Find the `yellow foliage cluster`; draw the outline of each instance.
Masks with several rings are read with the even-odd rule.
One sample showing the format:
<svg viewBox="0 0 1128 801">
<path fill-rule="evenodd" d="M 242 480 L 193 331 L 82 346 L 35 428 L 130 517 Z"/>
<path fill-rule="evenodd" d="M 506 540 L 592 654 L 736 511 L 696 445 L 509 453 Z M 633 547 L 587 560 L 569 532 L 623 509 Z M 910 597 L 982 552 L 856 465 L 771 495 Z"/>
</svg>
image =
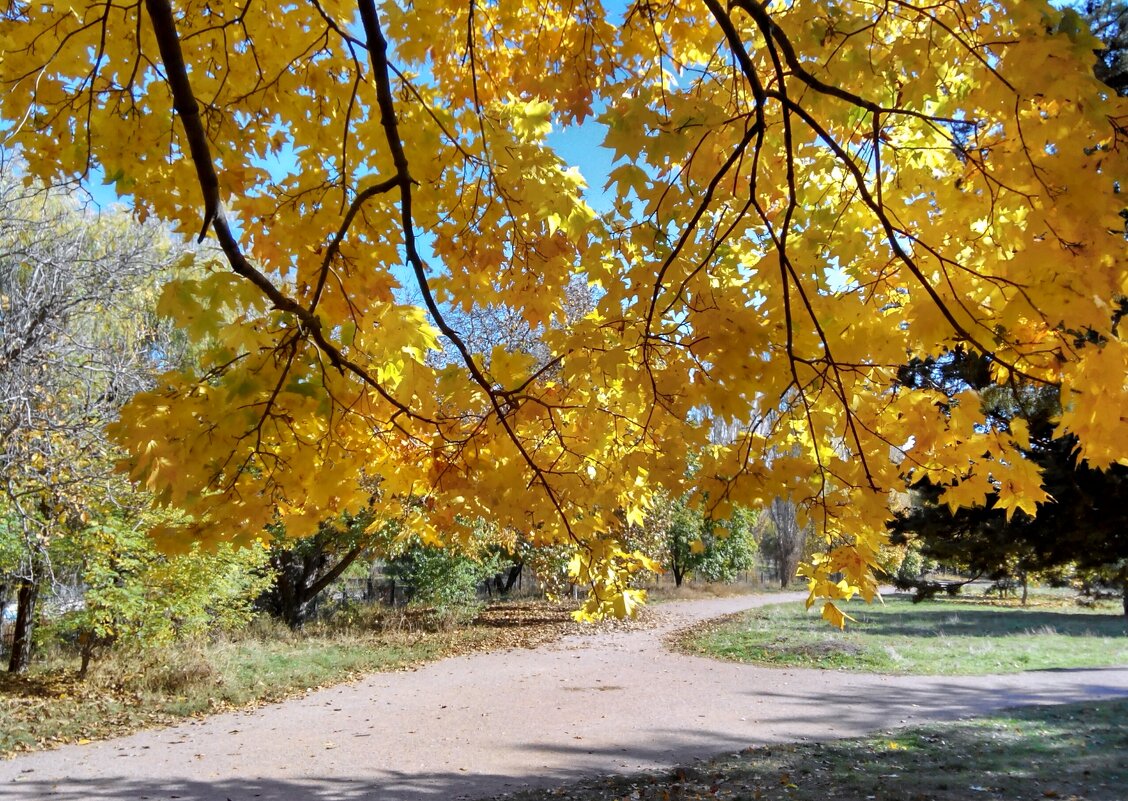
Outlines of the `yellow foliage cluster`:
<svg viewBox="0 0 1128 801">
<path fill-rule="evenodd" d="M 130 474 L 195 520 L 179 537 L 252 539 L 277 518 L 298 534 L 330 515 L 368 504 L 374 481 L 383 515 L 410 514 L 423 498 L 437 537 L 458 536 L 459 521 L 485 516 L 538 542 L 575 542 L 574 571 L 596 589 L 589 612 L 631 612 L 622 573 L 638 562 L 613 540 L 622 520 L 640 520 L 656 487 L 680 495 L 691 489 L 718 519 L 733 505 L 790 496 L 826 539 L 828 553 L 804 568 L 815 598 L 871 597 L 890 493 L 923 476 L 951 486 L 946 502 L 971 505 L 995 489 L 1010 515 L 1048 499 L 1016 439 L 985 426 L 973 395 L 950 407 L 925 393 L 898 391 L 897 366 L 962 345 L 992 355 L 996 378 L 1044 381 L 1063 387 L 1062 428 L 1079 436 L 1084 457 L 1099 467 L 1125 460 L 1127 345 L 1115 330 L 1114 306 L 1126 293 L 1124 221 L 1128 108 L 1091 75 L 1093 40 L 1041 0 L 634 2 L 615 15 L 598 0 L 476 0 L 458 5 L 367 0 L 248 4 L 243 0 L 150 0 L 132 5 L 49 0 L 10 4 L 0 23 L 0 113 L 37 174 L 50 180 L 85 174 L 96 164 L 147 213 L 217 237 L 231 270 L 169 288 L 162 307 L 213 346 L 199 372 L 170 374 L 129 406 L 116 433 L 131 452 Z M 474 350 L 445 314 L 491 304 L 515 308 L 538 333 L 547 357 Z M 593 209 L 583 177 L 551 149 L 547 134 L 597 116 L 614 157 L 608 210 Z M 568 287 L 577 279 L 593 287 L 594 308 L 578 318 L 568 313 Z M 717 421 L 738 435 L 716 443 Z M 444 342 L 458 359 L 435 357 Z"/>
</svg>

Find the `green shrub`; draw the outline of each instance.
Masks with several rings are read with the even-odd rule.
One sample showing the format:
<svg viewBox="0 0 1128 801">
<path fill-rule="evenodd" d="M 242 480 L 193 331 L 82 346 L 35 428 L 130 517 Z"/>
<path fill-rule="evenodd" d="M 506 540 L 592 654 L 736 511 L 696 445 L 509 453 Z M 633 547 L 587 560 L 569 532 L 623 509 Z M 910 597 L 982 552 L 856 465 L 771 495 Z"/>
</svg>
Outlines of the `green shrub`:
<svg viewBox="0 0 1128 801">
<path fill-rule="evenodd" d="M 924 560 L 918 548 L 908 547 L 894 575 L 896 579 L 904 581 L 911 581 L 919 578 L 924 572 Z"/>
<path fill-rule="evenodd" d="M 224 543 L 209 552 L 196 547 L 184 555 L 166 556 L 157 551 L 148 535 L 131 527 L 109 523 L 89 527 L 75 534 L 67 544 L 79 566 L 78 577 L 83 587 L 83 608 L 66 614 L 50 624 L 45 635 L 77 644 L 82 662 L 80 671 L 83 675 L 97 652 L 115 644 L 127 649 L 160 646 L 246 625 L 253 615 L 252 602 L 271 581 L 264 568 L 267 552 L 261 547 L 240 548 Z"/>
<path fill-rule="evenodd" d="M 388 576 L 408 586 L 410 601 L 443 609 L 471 604 L 477 600 L 478 586 L 501 570 L 501 557 L 485 548 L 472 545 L 469 549 L 460 551 L 451 546 L 441 548 L 423 544 L 417 537 L 410 537 L 400 548 L 397 554 L 388 560 L 384 571 Z"/>
</svg>

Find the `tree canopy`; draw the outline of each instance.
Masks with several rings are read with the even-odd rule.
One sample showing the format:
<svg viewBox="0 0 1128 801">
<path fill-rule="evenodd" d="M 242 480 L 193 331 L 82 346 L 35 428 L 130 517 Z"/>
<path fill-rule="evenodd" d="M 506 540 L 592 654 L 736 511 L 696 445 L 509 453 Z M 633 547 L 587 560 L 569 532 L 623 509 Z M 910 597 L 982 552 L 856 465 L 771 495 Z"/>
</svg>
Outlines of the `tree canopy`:
<svg viewBox="0 0 1128 801">
<path fill-rule="evenodd" d="M 1103 471 L 1092 468 L 1077 459 L 1075 438 L 1069 434 L 1057 437 L 1054 419 L 1061 413 L 1059 394 L 1051 387 L 1020 382 L 1000 386 L 991 384 L 989 366 L 983 356 L 958 350 L 940 359 L 910 364 L 902 372 L 903 385 L 912 388 L 931 387 L 953 397 L 973 387 L 987 425 L 1010 432 L 1021 430 L 1027 442 L 1022 455 L 1040 469 L 1043 486 L 1054 501 L 1040 506 L 1035 515 L 996 508 L 997 496 L 992 492 L 981 506 L 967 507 L 937 503 L 947 489 L 926 479 L 914 486 L 913 503 L 898 513 L 890 524 L 894 543 L 916 541 L 924 557 L 998 579 L 1023 578 L 1026 574 L 1074 569 L 1128 589 L 1128 469 L 1118 463 Z M 935 590 L 939 584 L 920 580 L 917 590 Z M 1124 594 L 1124 610 L 1128 615 L 1128 593 Z"/>
<path fill-rule="evenodd" d="M 189 267 L 191 254 L 176 246 L 158 225 L 138 225 L 125 214 L 89 215 L 78 209 L 67 194 L 16 180 L 16 166 L 0 151 L 0 596 L 10 583 L 18 588 L 17 614 L 9 667 L 14 673 L 26 669 L 39 587 L 52 575 L 52 552 L 57 543 L 113 516 L 120 522 L 143 509 L 144 503 L 113 470 L 117 452 L 103 428 L 134 393 L 152 387 L 154 376 L 184 355 L 184 337 L 152 312 L 160 281 Z"/>
<path fill-rule="evenodd" d="M 1078 455 L 1097 470 L 1126 459 L 1128 349 L 1112 313 L 1125 288 L 1126 105 L 1093 75 L 1095 40 L 1076 16 L 1037 0 L 749 0 L 604 4 L 596 0 L 472 0 L 459 4 L 324 0 L 258 5 L 239 0 L 154 0 L 120 3 L 7 0 L 0 24 L 0 123 L 36 175 L 55 182 L 103 173 L 146 214 L 217 241 L 229 268 L 167 289 L 162 307 L 210 347 L 198 369 L 170 373 L 126 409 L 115 434 L 131 453 L 131 476 L 193 517 L 170 541 L 250 539 L 278 521 L 292 534 L 313 533 L 321 520 L 375 503 L 378 518 L 404 516 L 427 539 L 470 537 L 460 522 L 485 517 L 540 542 L 574 542 L 579 576 L 594 589 L 588 613 L 627 612 L 635 600 L 621 577 L 631 558 L 614 538 L 622 522 L 641 522 L 653 491 L 692 492 L 706 513 L 723 520 L 735 505 L 790 497 L 830 547 L 804 569 L 815 597 L 870 596 L 889 492 L 923 476 L 946 488 L 944 501 L 1032 512 L 1047 497 L 1021 431 L 983 426 L 978 404 L 896 387 L 898 366 L 960 346 L 987 356 L 996 383 L 1018 378 L 1060 388 L 1059 431 L 1076 436 Z M 613 158 L 606 208 L 594 208 L 583 175 L 550 147 L 549 132 L 597 119 Z M 478 307 L 510 309 L 537 333 L 538 351 L 475 351 L 456 320 Z M 593 287 L 591 311 L 573 316 L 566 289 L 578 280 Z M 709 436 L 718 421 L 738 434 L 720 445 Z"/>
</svg>

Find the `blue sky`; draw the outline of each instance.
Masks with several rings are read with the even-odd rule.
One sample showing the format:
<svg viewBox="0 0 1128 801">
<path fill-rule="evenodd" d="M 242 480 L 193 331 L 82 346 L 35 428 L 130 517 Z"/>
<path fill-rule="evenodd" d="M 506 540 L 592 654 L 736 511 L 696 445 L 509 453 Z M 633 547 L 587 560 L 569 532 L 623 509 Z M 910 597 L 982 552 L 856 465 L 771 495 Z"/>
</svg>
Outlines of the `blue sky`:
<svg viewBox="0 0 1128 801">
<path fill-rule="evenodd" d="M 601 146 L 607 128 L 593 118 L 589 118 L 581 125 L 576 125 L 552 132 L 547 139 L 549 143 L 566 163 L 578 167 L 588 184 L 589 190 L 587 199 L 594 209 L 601 212 L 609 209 L 611 205 L 610 195 L 604 188 L 612 166 L 612 151 Z"/>
<path fill-rule="evenodd" d="M 548 143 L 568 165 L 577 166 L 589 185 L 588 202 L 598 211 L 604 211 L 610 208 L 610 194 L 604 189 L 612 164 L 612 151 L 601 146 L 606 128 L 590 116 L 583 124 L 554 129 L 548 136 Z M 132 196 L 118 196 L 113 185 L 104 183 L 104 174 L 100 168 L 95 168 L 85 186 L 98 208 L 107 208 L 115 204 L 132 206 Z"/>
</svg>

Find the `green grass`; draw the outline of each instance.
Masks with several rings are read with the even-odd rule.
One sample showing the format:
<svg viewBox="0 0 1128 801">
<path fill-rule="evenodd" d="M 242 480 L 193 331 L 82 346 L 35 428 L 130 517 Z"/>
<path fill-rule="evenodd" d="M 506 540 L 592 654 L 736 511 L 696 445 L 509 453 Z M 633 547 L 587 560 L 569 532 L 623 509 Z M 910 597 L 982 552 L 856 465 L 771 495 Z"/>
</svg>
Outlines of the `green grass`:
<svg viewBox="0 0 1128 801">
<path fill-rule="evenodd" d="M 663 773 L 606 777 L 547 791 L 528 791 L 507 796 L 507 801 L 608 801 L 628 798 L 637 801 L 716 799 L 723 801 L 813 801 L 871 799 L 878 801 L 1033 801 L 1037 799 L 1061 799 L 1065 801 L 1124 801 L 1128 781 L 1128 700 L 1014 710 L 975 720 L 933 724 L 861 738 L 828 742 L 763 746 Z"/>
<path fill-rule="evenodd" d="M 1088 610 L 1059 603 L 1031 608 L 973 599 L 950 599 L 914 604 L 904 597 L 891 597 L 881 604 L 849 603 L 842 608 L 855 619 L 842 631 L 832 628 L 814 611 L 807 613 L 800 604 L 770 606 L 707 624 L 680 636 L 678 646 L 691 653 L 773 666 L 830 668 L 886 673 L 964 675 L 1013 672 L 1038 669 L 1092 667 L 1128 664 L 1128 619 L 1114 611 Z"/>
</svg>

